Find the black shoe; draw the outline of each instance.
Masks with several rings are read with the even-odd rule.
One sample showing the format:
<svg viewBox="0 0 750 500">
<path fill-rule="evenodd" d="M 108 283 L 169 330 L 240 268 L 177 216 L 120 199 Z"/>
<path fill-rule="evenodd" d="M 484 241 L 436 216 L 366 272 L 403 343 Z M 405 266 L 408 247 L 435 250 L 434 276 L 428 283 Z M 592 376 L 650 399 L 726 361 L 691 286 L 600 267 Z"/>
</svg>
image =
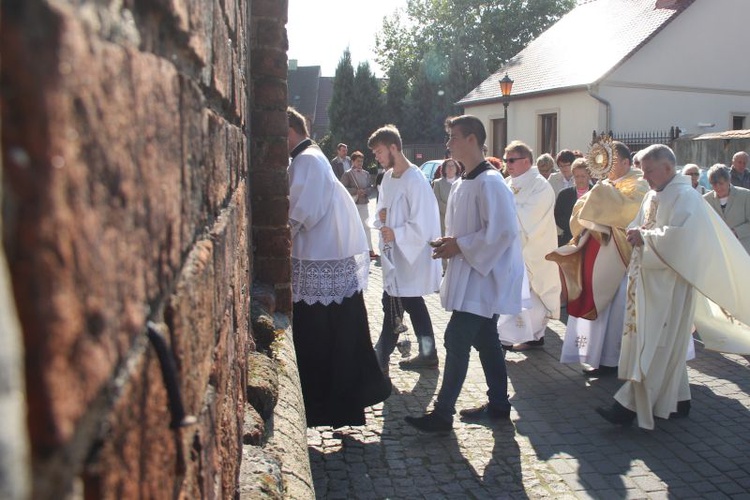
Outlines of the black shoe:
<svg viewBox="0 0 750 500">
<path fill-rule="evenodd" d="M 688 418 L 691 407 L 691 400 L 685 400 L 683 401 L 678 401 L 677 406 L 677 411 L 669 414 L 669 419 L 673 419 Z"/>
<path fill-rule="evenodd" d="M 596 408 L 596 412 L 606 420 L 613 424 L 625 426 L 631 425 L 636 416 L 636 413 L 626 408 L 616 401 L 610 408 L 602 407 Z"/>
<path fill-rule="evenodd" d="M 438 358 L 436 354 L 432 356 L 424 356 L 420 354 L 408 360 L 399 362 L 399 367 L 403 369 L 437 368 L 439 364 Z"/>
<path fill-rule="evenodd" d="M 405 417 L 405 422 L 420 431 L 430 433 L 449 433 L 452 429 L 452 421 L 442 418 L 433 412 L 425 414 L 421 417 L 413 417 L 409 416 Z"/>
<path fill-rule="evenodd" d="M 600 365 L 599 368 L 585 369 L 583 371 L 583 375 L 586 377 L 595 377 L 616 376 L 618 373 L 618 367 L 616 366 L 613 367 L 611 366 Z"/>
<path fill-rule="evenodd" d="M 475 408 L 461 410 L 459 414 L 463 420 L 469 421 L 490 420 L 510 420 L 510 410 L 499 410 L 489 407 L 489 404 L 485 404 Z"/>
<path fill-rule="evenodd" d="M 533 349 L 540 348 L 544 347 L 544 338 L 540 338 L 542 339 L 529 341 L 523 343 L 515 344 L 511 346 L 507 347 L 504 346 L 505 349 L 512 352 L 521 352 Z"/>
</svg>

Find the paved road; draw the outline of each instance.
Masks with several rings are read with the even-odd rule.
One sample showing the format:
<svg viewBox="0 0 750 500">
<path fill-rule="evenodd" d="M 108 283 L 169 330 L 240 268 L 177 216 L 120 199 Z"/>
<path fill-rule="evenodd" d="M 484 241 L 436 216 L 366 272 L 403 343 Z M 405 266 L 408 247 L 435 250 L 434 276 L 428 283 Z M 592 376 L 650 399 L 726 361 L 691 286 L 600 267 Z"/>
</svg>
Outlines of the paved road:
<svg viewBox="0 0 750 500">
<path fill-rule="evenodd" d="M 367 410 L 367 426 L 333 429 L 322 427 L 308 430 L 308 440 L 316 494 L 319 499 L 508 498 L 595 498 L 599 499 L 644 498 L 750 498 L 750 357 L 712 353 L 697 345 L 697 358 L 688 364 L 693 401 L 689 419 L 658 422 L 655 431 L 613 427 L 592 410 L 597 406 L 610 403 L 620 381 L 610 378 L 588 380 L 580 374 L 580 367 L 558 363 L 564 324 L 555 320 L 547 331 L 545 349 L 507 355 L 512 410 L 512 423 L 478 425 L 454 421 L 454 431 L 444 438 L 420 434 L 403 422 L 406 415 L 418 415 L 430 408 L 440 383 L 441 371 L 412 372 L 398 369 L 399 351 L 392 356 L 390 373 L 396 392 L 385 402 Z M 486 389 L 478 358 L 473 351 L 468 376 L 457 405 L 458 409 L 484 403 Z M 374 344 L 382 324 L 380 268 L 373 266 L 366 298 Z M 445 358 L 441 340 L 450 315 L 441 308 L 437 294 L 426 299 L 434 325 L 441 361 Z M 401 337 L 415 341 L 409 321 L 410 332 Z"/>
</svg>

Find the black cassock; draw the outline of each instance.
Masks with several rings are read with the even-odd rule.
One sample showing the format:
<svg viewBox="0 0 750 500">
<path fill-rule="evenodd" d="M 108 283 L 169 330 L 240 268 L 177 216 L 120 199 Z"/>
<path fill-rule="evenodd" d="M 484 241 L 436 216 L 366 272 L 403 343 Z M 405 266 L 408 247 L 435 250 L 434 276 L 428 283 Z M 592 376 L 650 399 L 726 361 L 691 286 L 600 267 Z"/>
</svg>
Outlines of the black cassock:
<svg viewBox="0 0 750 500">
<path fill-rule="evenodd" d="M 365 424 L 364 408 L 383 401 L 391 394 L 391 381 L 380 370 L 371 341 L 366 309 L 362 292 L 358 292 L 344 300 L 341 304 L 332 303 L 328 305 L 317 303 L 310 305 L 304 302 L 294 302 L 292 329 L 304 400 L 308 427 L 321 426 L 341 427 Z"/>
</svg>

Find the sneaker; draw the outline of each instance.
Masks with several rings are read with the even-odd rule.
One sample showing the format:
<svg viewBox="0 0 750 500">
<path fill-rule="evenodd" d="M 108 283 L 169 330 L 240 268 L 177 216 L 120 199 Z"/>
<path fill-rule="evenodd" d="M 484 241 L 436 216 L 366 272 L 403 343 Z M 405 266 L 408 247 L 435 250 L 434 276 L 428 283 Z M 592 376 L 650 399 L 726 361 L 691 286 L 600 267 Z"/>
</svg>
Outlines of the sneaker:
<svg viewBox="0 0 750 500">
<path fill-rule="evenodd" d="M 636 412 L 629 410 L 616 401 L 611 407 L 602 407 L 596 408 L 596 412 L 606 420 L 611 423 L 617 425 L 626 426 L 631 425 L 636 416 Z"/>
<path fill-rule="evenodd" d="M 427 357 L 420 354 L 408 360 L 399 362 L 399 367 L 403 369 L 437 368 L 439 364 L 437 355 Z"/>
<path fill-rule="evenodd" d="M 443 418 L 439 416 L 434 412 L 425 414 L 421 417 L 413 417 L 409 416 L 405 417 L 405 422 L 420 431 L 428 433 L 439 433 L 448 434 L 452 429 L 452 421 Z"/>
<path fill-rule="evenodd" d="M 464 409 L 459 412 L 459 414 L 463 420 L 469 421 L 480 420 L 510 420 L 510 410 L 499 410 L 491 408 L 488 403 L 478 407 L 469 409 Z"/>
</svg>

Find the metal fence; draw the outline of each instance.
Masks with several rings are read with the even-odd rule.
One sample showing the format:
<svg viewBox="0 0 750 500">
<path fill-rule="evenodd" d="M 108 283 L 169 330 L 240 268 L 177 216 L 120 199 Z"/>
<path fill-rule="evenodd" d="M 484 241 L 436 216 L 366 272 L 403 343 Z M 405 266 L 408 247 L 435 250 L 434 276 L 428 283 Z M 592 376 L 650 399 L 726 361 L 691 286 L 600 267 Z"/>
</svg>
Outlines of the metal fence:
<svg viewBox="0 0 750 500">
<path fill-rule="evenodd" d="M 644 132 L 622 132 L 614 133 L 610 130 L 609 134 L 614 140 L 619 141 L 627 145 L 631 151 L 635 152 L 654 144 L 665 144 L 672 147 L 677 139 L 680 137 L 681 131 L 679 127 L 673 126 L 669 130 Z M 600 134 L 593 130 L 592 137 L 592 144 L 597 140 Z"/>
</svg>

